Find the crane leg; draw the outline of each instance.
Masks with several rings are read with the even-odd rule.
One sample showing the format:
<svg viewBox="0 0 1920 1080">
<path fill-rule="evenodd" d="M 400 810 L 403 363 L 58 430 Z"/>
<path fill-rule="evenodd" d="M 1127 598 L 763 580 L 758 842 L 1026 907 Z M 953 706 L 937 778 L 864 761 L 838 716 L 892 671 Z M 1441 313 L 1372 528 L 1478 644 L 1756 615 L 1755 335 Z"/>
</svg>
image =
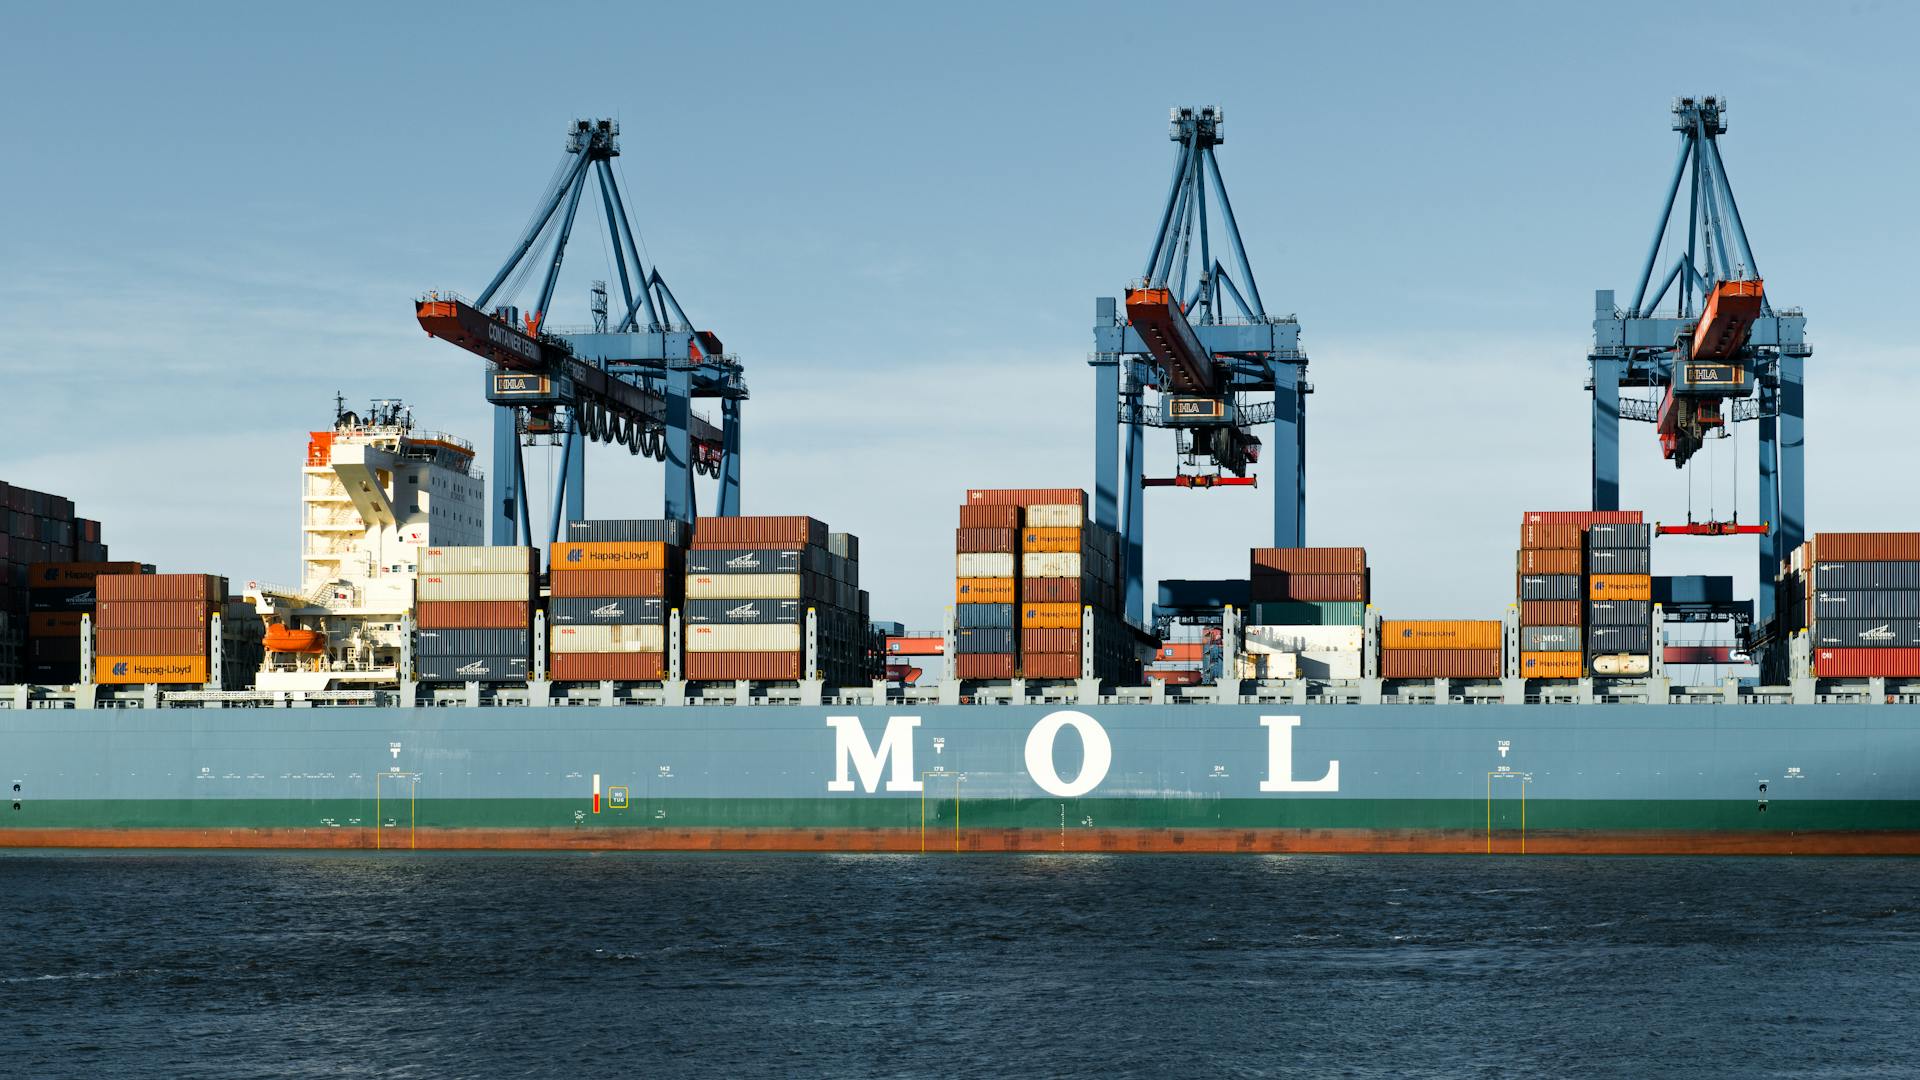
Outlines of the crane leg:
<svg viewBox="0 0 1920 1080">
<path fill-rule="evenodd" d="M 723 399 L 722 407 L 723 450 L 717 512 L 719 516 L 737 516 L 741 514 L 741 407 L 742 403 L 736 399 Z"/>
<path fill-rule="evenodd" d="M 1758 510 L 1761 522 L 1780 523 L 1778 409 L 1779 389 L 1763 385 L 1760 389 L 1761 413 L 1757 421 L 1758 433 Z M 1759 539 L 1756 618 L 1762 627 L 1770 623 L 1776 611 L 1775 583 L 1780 563 L 1792 549 L 1781 546 L 1781 529 L 1777 527 Z"/>
<path fill-rule="evenodd" d="M 1779 358 L 1780 378 L 1779 429 L 1779 516 L 1774 533 L 1776 562 L 1785 558 L 1805 540 L 1804 407 L 1804 357 L 1783 356 Z"/>
<path fill-rule="evenodd" d="M 691 436 L 690 431 L 691 372 L 682 366 L 669 370 L 665 383 L 666 459 L 665 464 L 664 509 L 666 518 L 692 523 L 695 515 Z"/>
<path fill-rule="evenodd" d="M 1618 510 L 1620 506 L 1620 488 L 1619 393 L 1623 362 L 1617 359 L 1596 357 L 1591 362 L 1593 386 L 1591 471 L 1592 489 L 1592 510 Z"/>
<path fill-rule="evenodd" d="M 1122 558 L 1125 562 L 1125 601 L 1128 617 L 1136 625 L 1142 625 L 1144 614 L 1144 424 L 1126 424 L 1124 505 L 1125 523 L 1121 532 Z M 1139 385 L 1138 379 L 1130 375 L 1128 382 L 1137 389 Z"/>
<path fill-rule="evenodd" d="M 516 543 L 517 511 L 519 493 L 516 489 L 516 467 L 518 443 L 515 409 L 509 406 L 497 406 L 494 411 L 492 476 L 495 487 L 490 503 L 489 539 L 494 546 L 511 546 Z"/>
<path fill-rule="evenodd" d="M 1301 384 L 1301 366 L 1290 363 L 1273 363 L 1272 376 L 1275 385 L 1274 436 L 1271 455 L 1274 499 L 1273 544 L 1278 547 L 1304 547 L 1306 414 L 1304 389 Z"/>
<path fill-rule="evenodd" d="M 1095 470 L 1092 515 L 1095 524 L 1111 530 L 1118 527 L 1119 442 L 1121 425 L 1119 391 L 1120 365 L 1114 361 L 1095 364 L 1094 466 Z"/>
</svg>

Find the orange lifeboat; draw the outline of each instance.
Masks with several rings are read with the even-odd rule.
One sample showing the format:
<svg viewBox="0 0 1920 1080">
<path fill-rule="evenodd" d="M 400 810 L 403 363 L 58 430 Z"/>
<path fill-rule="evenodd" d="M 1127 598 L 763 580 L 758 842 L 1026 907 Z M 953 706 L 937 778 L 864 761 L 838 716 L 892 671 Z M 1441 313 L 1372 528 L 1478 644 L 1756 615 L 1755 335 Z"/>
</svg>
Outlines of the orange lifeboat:
<svg viewBox="0 0 1920 1080">
<path fill-rule="evenodd" d="M 321 631 L 289 628 L 279 623 L 272 623 L 266 629 L 263 644 L 265 649 L 270 652 L 313 654 L 323 653 L 326 649 L 326 634 Z"/>
</svg>

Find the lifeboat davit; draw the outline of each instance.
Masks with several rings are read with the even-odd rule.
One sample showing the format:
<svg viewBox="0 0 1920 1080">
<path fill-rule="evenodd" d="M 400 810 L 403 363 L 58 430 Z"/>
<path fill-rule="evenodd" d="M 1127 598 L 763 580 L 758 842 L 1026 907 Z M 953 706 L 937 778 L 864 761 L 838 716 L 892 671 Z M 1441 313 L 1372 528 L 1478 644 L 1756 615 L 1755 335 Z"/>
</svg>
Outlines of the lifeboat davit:
<svg viewBox="0 0 1920 1080">
<path fill-rule="evenodd" d="M 313 654 L 323 653 L 326 649 L 326 636 L 323 631 L 289 628 L 276 622 L 266 628 L 263 644 L 265 649 L 270 652 Z"/>
</svg>

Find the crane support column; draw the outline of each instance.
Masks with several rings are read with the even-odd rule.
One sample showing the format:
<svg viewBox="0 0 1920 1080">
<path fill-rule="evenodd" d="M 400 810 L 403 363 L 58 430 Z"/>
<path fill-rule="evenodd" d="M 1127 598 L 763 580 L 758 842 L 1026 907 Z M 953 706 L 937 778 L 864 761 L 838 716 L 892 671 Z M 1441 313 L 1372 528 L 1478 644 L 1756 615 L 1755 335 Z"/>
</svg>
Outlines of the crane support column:
<svg viewBox="0 0 1920 1080">
<path fill-rule="evenodd" d="M 1095 372 L 1095 402 L 1093 424 L 1095 446 L 1092 521 L 1106 529 L 1118 529 L 1119 436 L 1122 423 L 1120 415 L 1120 362 L 1100 355 L 1092 362 Z M 1096 327 L 1111 326 L 1117 322 L 1116 298 L 1104 297 L 1096 300 Z"/>
<path fill-rule="evenodd" d="M 580 429 L 577 416 L 570 416 L 563 458 L 566 464 L 563 480 L 566 488 L 565 518 L 569 522 L 586 520 L 585 501 L 585 474 L 586 442 Z"/>
<path fill-rule="evenodd" d="M 1274 436 L 1271 455 L 1274 496 L 1273 545 L 1277 547 L 1302 547 L 1305 543 L 1306 392 L 1302 382 L 1302 366 L 1294 363 L 1274 362 L 1270 366 L 1275 387 Z"/>
<path fill-rule="evenodd" d="M 1776 566 L 1804 541 L 1806 531 L 1804 451 L 1804 358 L 1794 355 L 1782 355 L 1778 361 L 1780 374 L 1779 433 L 1779 515 L 1770 537 L 1774 542 Z M 1773 579 L 1770 575 L 1762 579 L 1763 584 Z"/>
<path fill-rule="evenodd" d="M 490 501 L 489 537 L 492 544 L 498 546 L 511 546 L 516 542 L 517 512 L 516 465 L 518 457 L 518 439 L 516 409 L 507 405 L 494 408 L 492 473 L 493 495 Z"/>
<path fill-rule="evenodd" d="M 1762 522 L 1780 523 L 1778 419 L 1779 388 L 1763 384 L 1760 389 L 1761 413 L 1757 421 L 1758 477 L 1758 511 Z M 1760 627 L 1768 626 L 1776 612 L 1776 592 L 1772 585 L 1777 579 L 1779 563 L 1786 556 L 1779 543 L 1780 529 L 1776 523 L 1772 531 L 1758 540 L 1759 565 L 1756 618 Z"/>
<path fill-rule="evenodd" d="M 722 400 L 723 445 L 720 482 L 717 505 L 718 516 L 739 516 L 741 512 L 741 403 L 739 399 L 729 398 Z"/>
<path fill-rule="evenodd" d="M 1127 616 L 1136 625 L 1142 625 L 1144 616 L 1144 428 L 1140 423 L 1127 424 L 1124 454 L 1124 467 L 1122 547 L 1121 556 L 1125 563 L 1125 598 Z M 1134 410 L 1142 409 L 1140 371 L 1133 362 L 1124 362 L 1127 368 L 1123 384 L 1129 389 Z"/>
<path fill-rule="evenodd" d="M 691 371 L 683 365 L 669 368 L 666 379 L 665 408 L 665 454 L 664 517 L 692 524 L 695 512 L 692 460 L 692 443 L 690 435 Z"/>
</svg>

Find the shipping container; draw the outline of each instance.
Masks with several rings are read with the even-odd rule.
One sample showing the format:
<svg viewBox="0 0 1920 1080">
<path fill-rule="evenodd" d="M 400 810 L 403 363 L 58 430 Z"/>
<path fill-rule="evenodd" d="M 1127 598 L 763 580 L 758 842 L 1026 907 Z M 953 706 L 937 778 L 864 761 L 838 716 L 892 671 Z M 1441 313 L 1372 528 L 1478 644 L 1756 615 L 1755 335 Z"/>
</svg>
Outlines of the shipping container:
<svg viewBox="0 0 1920 1080">
<path fill-rule="evenodd" d="M 1081 529 L 1086 523 L 1086 512 L 1082 505 L 1075 503 L 1057 504 L 1033 504 L 1026 506 L 1022 512 L 1023 524 L 1030 528 L 1062 528 Z"/>
<path fill-rule="evenodd" d="M 228 595 L 225 578 L 212 575 L 186 574 L 134 574 L 130 575 L 101 575 L 96 578 L 95 587 L 99 600 L 200 601 L 224 601 Z"/>
<path fill-rule="evenodd" d="M 1815 534 L 1813 542 L 1813 562 L 1920 562 L 1920 532 L 1884 533 L 1823 533 Z"/>
<path fill-rule="evenodd" d="M 1578 549 L 1521 549 L 1516 556 L 1517 571 L 1521 574 L 1548 575 L 1580 574 L 1584 568 L 1582 552 Z"/>
<path fill-rule="evenodd" d="M 733 574 L 798 573 L 808 569 L 822 570 L 826 564 L 822 561 L 809 569 L 805 549 L 708 549 L 689 552 L 686 557 L 686 571 L 690 574 L 721 575 Z"/>
<path fill-rule="evenodd" d="M 1029 679 L 1078 679 L 1082 673 L 1082 657 L 1078 652 L 1022 655 L 1019 664 L 1022 677 Z"/>
<path fill-rule="evenodd" d="M 95 612 L 95 626 L 99 629 L 180 629 L 205 627 L 214 609 L 210 602 L 190 600 L 170 601 L 102 600 Z"/>
<path fill-rule="evenodd" d="M 98 602 L 95 588 L 91 586 L 72 587 L 48 587 L 34 588 L 28 591 L 28 610 L 34 612 L 58 612 L 81 613 L 93 610 Z"/>
<path fill-rule="evenodd" d="M 108 574 L 117 575 L 137 575 L 151 572 L 153 568 L 132 562 L 60 562 L 29 564 L 27 576 L 29 587 L 34 589 L 92 587 L 99 576 Z"/>
<path fill-rule="evenodd" d="M 1920 647 L 1920 620 L 1912 619 L 1821 619 L 1813 624 L 1810 633 L 1813 645 L 1817 647 L 1862 648 L 1905 648 Z"/>
<path fill-rule="evenodd" d="M 627 653 L 657 653 L 665 650 L 665 626 L 657 625 L 591 625 L 555 626 L 550 629 L 549 653 L 597 653 L 604 654 Z"/>
<path fill-rule="evenodd" d="M 1022 508 L 1035 505 L 1072 505 L 1084 508 L 1086 501 L 1085 491 L 1077 489 L 1059 489 L 1021 488 L 1017 489 L 968 489 L 965 501 L 966 505 L 1010 505 Z"/>
<path fill-rule="evenodd" d="M 567 541 L 553 544 L 549 564 L 553 574 L 595 569 L 618 570 L 644 569 L 675 570 L 683 565 L 684 551 L 659 541 Z"/>
<path fill-rule="evenodd" d="M 30 637 L 77 637 L 81 631 L 84 612 L 37 612 L 29 615 L 27 623 L 27 632 Z"/>
<path fill-rule="evenodd" d="M 828 532 L 827 550 L 833 555 L 856 563 L 859 559 L 860 542 L 857 535 L 843 532 Z"/>
<path fill-rule="evenodd" d="M 1252 577 L 1250 585 L 1252 598 L 1256 604 L 1269 601 L 1365 602 L 1368 598 L 1367 574 L 1345 574 L 1323 575 L 1271 571 Z"/>
<path fill-rule="evenodd" d="M 1192 669 L 1148 668 L 1143 672 L 1149 680 L 1161 681 L 1171 686 L 1191 686 L 1201 684 L 1202 675 L 1200 671 Z"/>
<path fill-rule="evenodd" d="M 1008 553 L 961 553 L 956 555 L 956 578 L 1014 578 L 1016 569 L 1015 555 Z"/>
<path fill-rule="evenodd" d="M 1367 569 L 1365 549 L 1357 547 L 1255 548 L 1250 551 L 1250 576 L 1261 576 L 1264 571 L 1275 571 L 1294 574 L 1330 575 L 1349 575 L 1364 574 Z"/>
<path fill-rule="evenodd" d="M 1358 626 L 1364 623 L 1366 604 L 1361 602 L 1263 601 L 1250 604 L 1247 610 L 1248 621 L 1254 624 L 1277 626 L 1327 625 L 1332 626 Z"/>
<path fill-rule="evenodd" d="M 1083 571 L 1082 555 L 1077 552 L 1070 553 L 1048 552 L 1029 552 L 1021 555 L 1021 577 L 1029 579 L 1041 578 L 1076 579 L 1081 578 Z"/>
<path fill-rule="evenodd" d="M 1287 657 L 1296 677 L 1313 680 L 1352 680 L 1361 678 L 1363 669 L 1363 654 L 1357 650 L 1307 650 L 1298 652 L 1277 653 L 1271 655 Z M 1269 675 L 1276 678 L 1285 676 Z"/>
<path fill-rule="evenodd" d="M 415 674 L 420 681 L 431 682 L 523 682 L 529 677 L 529 660 L 525 655 L 505 656 L 450 656 L 416 655 L 415 660 Z"/>
<path fill-rule="evenodd" d="M 528 602 L 532 596 L 535 579 L 523 574 L 497 573 L 466 573 L 441 575 L 420 575 L 416 582 L 417 601 L 509 601 Z M 597 573 L 622 573 L 602 571 L 561 576 L 566 577 L 582 577 Z"/>
<path fill-rule="evenodd" d="M 1859 590 L 1855 591 L 1819 591 L 1814 593 L 1812 611 L 1814 622 L 1830 619 L 1868 619 L 1881 620 L 1911 618 L 1920 618 L 1920 592 L 1885 590 Z"/>
<path fill-rule="evenodd" d="M 1650 625 L 1652 618 L 1652 603 L 1647 600 L 1593 600 L 1588 605 L 1588 624 L 1593 625 Z"/>
<path fill-rule="evenodd" d="M 1637 511 L 1531 511 L 1523 514 L 1523 524 L 1572 524 L 1583 528 L 1602 523 L 1640 523 L 1643 519 L 1643 512 Z"/>
<path fill-rule="evenodd" d="M 964 505 L 959 508 L 959 527 L 964 528 L 999 528 L 1015 530 L 1021 527 L 1021 508 L 1013 505 L 982 505 Z"/>
<path fill-rule="evenodd" d="M 210 638 L 204 628 L 179 629 L 101 629 L 95 633 L 95 651 L 101 655 L 121 657 L 136 656 L 178 656 L 207 655 L 210 650 Z M 71 643 L 77 649 L 80 638 L 72 637 L 49 639 Z"/>
<path fill-rule="evenodd" d="M 1819 562 L 1812 566 L 1812 581 L 1814 589 L 1827 591 L 1892 590 L 1920 591 L 1920 562 Z"/>
<path fill-rule="evenodd" d="M 1021 533 L 1021 551 L 1025 553 L 1069 553 L 1077 555 L 1082 552 L 1083 530 L 1077 527 L 1029 527 Z"/>
<path fill-rule="evenodd" d="M 1589 548 L 1586 559 L 1588 572 L 1595 575 L 1644 575 L 1650 573 L 1650 549 L 1643 548 Z"/>
<path fill-rule="evenodd" d="M 1521 655 L 1521 677 L 1528 679 L 1578 679 L 1584 677 L 1584 657 L 1580 651 L 1523 651 Z"/>
<path fill-rule="evenodd" d="M 787 599 L 693 599 L 687 601 L 683 610 L 686 624 L 796 624 L 804 621 L 808 607 L 802 601 Z"/>
<path fill-rule="evenodd" d="M 416 626 L 428 629 L 507 629 L 526 628 L 531 625 L 531 604 L 525 600 L 511 601 L 426 601 L 417 604 L 415 616 Z"/>
<path fill-rule="evenodd" d="M 1652 600 L 1652 579 L 1646 574 L 1594 574 L 1589 579 L 1589 600 L 1623 599 L 1630 600 Z"/>
<path fill-rule="evenodd" d="M 956 530 L 956 552 L 968 553 L 1013 552 L 1017 550 L 1017 533 L 1015 529 L 1001 528 L 961 528 Z"/>
<path fill-rule="evenodd" d="M 1403 649 L 1380 652 L 1380 677 L 1392 679 L 1468 678 L 1473 679 L 1501 678 L 1504 653 L 1499 649 Z"/>
<path fill-rule="evenodd" d="M 1026 628 L 1019 631 L 1020 653 L 1079 653 L 1082 645 L 1080 628 Z"/>
<path fill-rule="evenodd" d="M 1651 672 L 1651 656 L 1644 654 L 1613 653 L 1592 655 L 1589 659 L 1589 665 L 1595 675 L 1612 676 L 1644 676 Z"/>
<path fill-rule="evenodd" d="M 1358 652 L 1362 650 L 1365 631 L 1363 626 L 1331 625 L 1251 625 L 1243 628 L 1242 635 L 1243 648 L 1266 652 L 1324 652 L 1347 651 Z"/>
<path fill-rule="evenodd" d="M 1816 648 L 1813 652 L 1813 671 L 1816 677 L 1833 678 L 1897 677 L 1902 678 L 1920 677 L 1920 648 Z"/>
<path fill-rule="evenodd" d="M 1381 649 L 1497 649 L 1503 646 L 1503 627 L 1499 621 L 1481 620 L 1382 620 L 1380 630 Z"/>
<path fill-rule="evenodd" d="M 985 578 L 981 577 L 961 577 L 956 580 L 956 603 L 1012 604 L 1016 602 L 1015 579 L 1008 577 Z"/>
<path fill-rule="evenodd" d="M 207 682 L 208 664 L 206 654 L 196 655 L 168 656 L 117 656 L 97 655 L 95 661 L 95 682 L 103 685 L 178 684 L 199 685 Z"/>
<path fill-rule="evenodd" d="M 1582 652 L 1582 632 L 1579 626 L 1569 625 L 1565 626 L 1524 626 L 1520 628 L 1520 647 L 1523 653 Z"/>
<path fill-rule="evenodd" d="M 1620 653 L 1644 654 L 1649 653 L 1653 643 L 1653 633 L 1651 625 L 1596 625 L 1587 629 L 1587 651 L 1594 655 Z"/>
<path fill-rule="evenodd" d="M 684 676 L 691 681 L 795 681 L 802 678 L 803 656 L 797 652 L 704 652 L 687 654 L 684 664 Z"/>
<path fill-rule="evenodd" d="M 665 680 L 667 672 L 664 652 L 646 653 L 595 654 L 591 653 L 555 653 L 548 657 L 548 675 L 550 680 L 560 682 L 581 681 L 585 682 L 616 681 L 657 682 Z"/>
<path fill-rule="evenodd" d="M 418 630 L 415 635 L 417 655 L 440 657 L 461 655 L 482 656 L 529 656 L 531 652 L 531 631 L 527 629 L 474 629 L 444 628 Z"/>
<path fill-rule="evenodd" d="M 1586 531 L 1586 543 L 1591 548 L 1649 548 L 1651 539 L 1651 526 L 1643 523 L 1621 523 L 1599 522 L 1588 525 Z"/>
<path fill-rule="evenodd" d="M 802 600 L 818 594 L 818 588 L 809 588 L 809 575 L 801 573 L 716 574 L 689 574 L 686 580 L 686 596 L 688 600 L 707 599 Z M 813 583 L 816 587 L 819 583 L 816 578 Z"/>
<path fill-rule="evenodd" d="M 678 597 L 668 595 L 672 589 L 670 583 L 678 579 L 663 570 L 576 570 L 550 575 L 550 595 L 556 598 L 591 598 L 615 596 L 637 598 L 664 598 L 670 601 Z"/>
<path fill-rule="evenodd" d="M 954 649 L 957 654 L 980 653 L 1013 653 L 1018 639 L 1017 632 L 1011 628 L 956 628 L 954 632 Z"/>
<path fill-rule="evenodd" d="M 801 548 L 809 546 L 825 548 L 829 531 L 823 522 L 804 516 L 737 516 L 733 517 L 700 517 L 695 523 L 693 542 L 694 548 Z"/>
<path fill-rule="evenodd" d="M 660 542 L 684 549 L 691 541 L 691 528 L 686 522 L 670 519 L 616 519 L 569 522 L 567 535 L 570 541 L 591 542 Z"/>
<path fill-rule="evenodd" d="M 1080 628 L 1082 623 L 1083 611 L 1082 605 L 1062 603 L 1028 603 L 1021 607 L 1021 627 L 1026 628 Z"/>
<path fill-rule="evenodd" d="M 1582 525 L 1570 523 L 1524 523 L 1521 529 L 1521 549 L 1580 549 L 1584 546 Z"/>
<path fill-rule="evenodd" d="M 955 606 L 955 623 L 958 628 L 1012 628 L 1016 626 L 1015 604 L 966 603 Z"/>
<path fill-rule="evenodd" d="M 1583 596 L 1583 578 L 1579 575 L 1521 575 L 1518 583 L 1519 599 L 1523 601 L 1573 601 L 1577 603 Z"/>
<path fill-rule="evenodd" d="M 422 576 L 472 575 L 477 574 L 502 575 L 537 575 L 539 571 L 539 550 L 529 547 L 503 546 L 463 546 L 459 547 L 426 547 L 419 552 L 418 573 Z"/>
<path fill-rule="evenodd" d="M 1015 678 L 1016 672 L 1016 658 L 1011 652 L 994 654 L 978 653 L 959 654 L 953 657 L 956 676 L 961 679 L 980 680 L 1003 680 Z"/>
<path fill-rule="evenodd" d="M 804 639 L 803 628 L 796 624 L 703 624 L 683 628 L 686 652 L 731 653 L 782 652 L 799 652 L 803 647 Z"/>
<path fill-rule="evenodd" d="M 81 652 L 81 639 L 76 636 L 31 638 L 26 643 L 26 658 L 31 662 L 78 662 Z M 167 641 L 165 635 L 193 634 L 191 631 L 115 631 L 116 635 L 124 635 L 118 639 L 114 655 L 136 655 L 126 645 L 136 643 L 178 644 L 177 640 Z M 186 651 L 191 653 L 192 645 L 187 644 Z"/>
</svg>

